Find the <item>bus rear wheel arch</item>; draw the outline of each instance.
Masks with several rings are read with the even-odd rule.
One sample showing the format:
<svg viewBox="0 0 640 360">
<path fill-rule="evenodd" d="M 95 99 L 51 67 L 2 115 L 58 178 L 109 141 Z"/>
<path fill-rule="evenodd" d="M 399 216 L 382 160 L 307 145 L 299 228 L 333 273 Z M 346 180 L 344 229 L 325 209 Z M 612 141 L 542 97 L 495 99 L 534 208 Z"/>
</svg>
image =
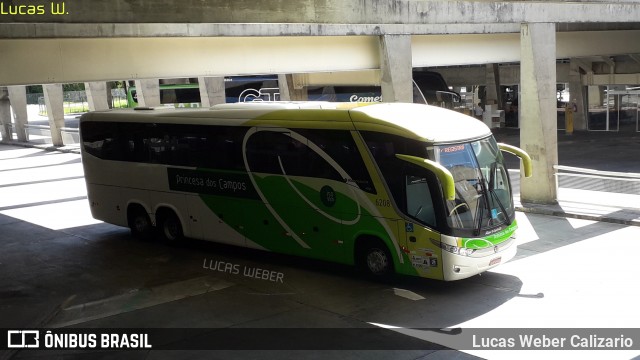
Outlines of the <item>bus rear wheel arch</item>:
<svg viewBox="0 0 640 360">
<path fill-rule="evenodd" d="M 144 240 L 148 240 L 152 238 L 154 230 L 153 225 L 149 216 L 147 212 L 143 206 L 139 204 L 130 204 L 127 209 L 127 221 L 133 237 Z"/>
<path fill-rule="evenodd" d="M 156 220 L 158 229 L 161 237 L 164 241 L 172 243 L 181 240 L 184 236 L 183 232 L 183 228 L 180 220 L 176 214 L 172 209 L 164 207 L 166 208 L 159 208 L 156 212 Z"/>
<path fill-rule="evenodd" d="M 386 244 L 380 239 L 375 237 L 365 236 L 358 239 L 356 242 L 354 254 L 356 267 L 368 276 L 378 279 L 386 279 L 390 277 L 394 274 L 394 262 L 390 252 Z"/>
</svg>

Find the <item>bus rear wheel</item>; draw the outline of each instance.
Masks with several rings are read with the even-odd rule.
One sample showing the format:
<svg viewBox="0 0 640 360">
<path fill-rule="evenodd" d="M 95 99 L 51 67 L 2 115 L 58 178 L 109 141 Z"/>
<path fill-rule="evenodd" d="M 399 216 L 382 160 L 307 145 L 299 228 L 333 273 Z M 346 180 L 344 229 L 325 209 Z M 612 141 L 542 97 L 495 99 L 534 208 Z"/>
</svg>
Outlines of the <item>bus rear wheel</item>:
<svg viewBox="0 0 640 360">
<path fill-rule="evenodd" d="M 393 263 L 390 252 L 384 244 L 380 241 L 376 241 L 361 247 L 358 252 L 358 257 L 357 261 L 358 267 L 368 275 L 377 279 L 387 279 L 394 273 Z"/>
<path fill-rule="evenodd" d="M 128 213 L 128 225 L 131 231 L 132 236 L 139 239 L 146 240 L 150 239 L 153 234 L 153 226 L 149 217 L 146 211 L 142 207 L 138 206 L 132 206 Z"/>
<path fill-rule="evenodd" d="M 183 238 L 183 232 L 181 223 L 179 219 L 173 211 L 167 210 L 158 215 L 157 214 L 158 222 L 158 227 L 160 231 L 161 236 L 164 241 L 172 243 L 179 241 Z"/>
</svg>

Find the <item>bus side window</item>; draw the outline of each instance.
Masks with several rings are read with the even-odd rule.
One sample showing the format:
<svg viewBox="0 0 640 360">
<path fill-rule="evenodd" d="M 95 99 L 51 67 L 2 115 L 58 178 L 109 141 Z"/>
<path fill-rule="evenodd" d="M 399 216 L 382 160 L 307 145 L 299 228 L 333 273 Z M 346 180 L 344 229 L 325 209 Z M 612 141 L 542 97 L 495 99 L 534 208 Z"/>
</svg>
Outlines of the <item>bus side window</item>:
<svg viewBox="0 0 640 360">
<path fill-rule="evenodd" d="M 304 129 L 293 129 L 308 139 L 308 141 L 322 150 L 346 172 L 350 179 L 342 179 L 342 181 L 350 180 L 356 184 L 361 189 L 372 194 L 376 194 L 376 190 L 374 186 L 361 154 L 357 147 L 352 135 L 349 131 L 345 130 Z"/>
<path fill-rule="evenodd" d="M 337 171 L 325 160 L 308 146 L 306 141 L 301 141 L 293 137 L 290 132 L 266 131 L 260 131 L 250 137 L 247 143 L 247 158 L 252 171 L 279 175 L 280 174 L 285 174 L 289 176 L 298 176 L 331 179 L 338 181 L 342 180 Z"/>
<path fill-rule="evenodd" d="M 83 122 L 80 124 L 83 141 L 84 150 L 88 153 L 99 158 L 105 159 L 109 159 L 110 146 L 113 146 L 113 140 L 117 130 L 117 123 L 97 122 L 88 122 Z"/>
</svg>

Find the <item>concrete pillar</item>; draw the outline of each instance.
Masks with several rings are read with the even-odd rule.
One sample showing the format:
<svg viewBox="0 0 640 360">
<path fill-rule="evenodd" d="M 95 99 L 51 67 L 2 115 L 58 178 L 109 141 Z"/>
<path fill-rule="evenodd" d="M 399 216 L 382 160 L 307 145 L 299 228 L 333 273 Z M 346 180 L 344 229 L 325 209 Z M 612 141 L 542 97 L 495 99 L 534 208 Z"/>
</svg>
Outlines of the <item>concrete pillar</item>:
<svg viewBox="0 0 640 360">
<path fill-rule="evenodd" d="M 207 108 L 217 104 L 221 104 L 226 103 L 226 99 L 224 77 L 198 77 L 199 88 L 201 100 L 201 106 Z"/>
<path fill-rule="evenodd" d="M 65 125 L 64 118 L 64 108 L 63 89 L 61 84 L 43 84 L 44 98 L 47 110 L 52 141 L 52 144 L 56 146 L 64 146 L 62 138 L 61 129 Z"/>
<path fill-rule="evenodd" d="M 585 107 L 586 101 L 586 92 L 581 80 L 580 67 L 576 62 L 572 61 L 570 62 L 569 79 L 569 89 L 570 97 L 569 101 L 576 104 L 577 110 L 573 115 L 574 126 L 574 130 L 581 131 L 587 130 L 587 121 L 586 112 L 587 108 Z"/>
<path fill-rule="evenodd" d="M 107 105 L 109 109 L 112 109 L 114 104 L 113 94 L 112 93 L 112 89 L 114 89 L 115 83 L 113 82 L 107 82 L 106 85 L 107 101 Z"/>
<path fill-rule="evenodd" d="M 26 93 L 26 87 L 21 85 L 16 86 L 7 86 L 8 91 L 12 110 L 13 108 L 15 132 L 16 132 L 18 141 L 24 142 L 28 142 L 28 134 L 26 130 L 26 126 L 28 123 L 27 100 Z"/>
<path fill-rule="evenodd" d="M 106 82 L 86 82 L 85 85 L 85 89 L 89 106 L 89 111 L 99 111 L 108 110 L 109 108 L 108 94 L 109 90 Z"/>
<path fill-rule="evenodd" d="M 486 93 L 485 104 L 494 104 L 498 105 L 493 109 L 498 110 L 503 108 L 501 97 L 500 84 L 499 68 L 498 64 L 486 64 Z"/>
<path fill-rule="evenodd" d="M 411 36 L 406 34 L 389 34 L 380 36 L 380 57 L 381 79 L 381 94 L 383 102 L 402 102 L 413 103 L 413 98 Z"/>
<path fill-rule="evenodd" d="M 605 95 L 604 90 L 606 88 L 599 86 L 588 86 L 589 107 L 602 107 L 602 106 L 604 102 Z"/>
<path fill-rule="evenodd" d="M 2 141 L 4 142 L 12 140 L 11 119 L 11 115 L 9 97 L 8 92 L 6 87 L 0 87 L 0 136 L 2 137 Z"/>
<path fill-rule="evenodd" d="M 297 86 L 294 81 L 294 76 L 291 74 L 278 74 L 278 83 L 280 94 L 280 101 L 304 101 L 308 100 L 308 94 L 305 87 Z"/>
<path fill-rule="evenodd" d="M 557 183 L 554 173 L 553 166 L 558 164 L 557 144 L 556 85 L 556 46 L 555 25 L 551 23 L 521 24 L 521 90 L 520 111 L 521 116 L 520 131 L 520 143 L 524 150 L 531 156 L 533 168 L 533 175 L 529 178 L 524 178 L 524 174 L 521 170 L 521 201 L 548 204 L 557 204 Z"/>
<path fill-rule="evenodd" d="M 160 96 L 160 90 L 159 83 L 158 79 L 144 79 L 140 80 L 135 80 L 135 85 L 136 89 L 138 106 L 143 107 L 155 107 L 161 105 Z"/>
</svg>

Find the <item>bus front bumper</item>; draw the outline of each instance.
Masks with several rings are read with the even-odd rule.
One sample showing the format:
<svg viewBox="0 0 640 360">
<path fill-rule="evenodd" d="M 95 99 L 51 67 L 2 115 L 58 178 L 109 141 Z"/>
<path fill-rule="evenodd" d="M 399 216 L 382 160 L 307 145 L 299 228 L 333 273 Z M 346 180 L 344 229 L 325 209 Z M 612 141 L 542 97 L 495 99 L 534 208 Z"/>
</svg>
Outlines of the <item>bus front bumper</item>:
<svg viewBox="0 0 640 360">
<path fill-rule="evenodd" d="M 510 260 L 516 255 L 517 249 L 516 243 L 512 238 L 508 245 L 496 252 L 492 254 L 481 257 L 470 257 L 454 254 L 444 251 L 442 252 L 443 262 L 443 273 L 445 281 L 450 281 L 464 279 L 483 272 L 497 266 Z"/>
</svg>

